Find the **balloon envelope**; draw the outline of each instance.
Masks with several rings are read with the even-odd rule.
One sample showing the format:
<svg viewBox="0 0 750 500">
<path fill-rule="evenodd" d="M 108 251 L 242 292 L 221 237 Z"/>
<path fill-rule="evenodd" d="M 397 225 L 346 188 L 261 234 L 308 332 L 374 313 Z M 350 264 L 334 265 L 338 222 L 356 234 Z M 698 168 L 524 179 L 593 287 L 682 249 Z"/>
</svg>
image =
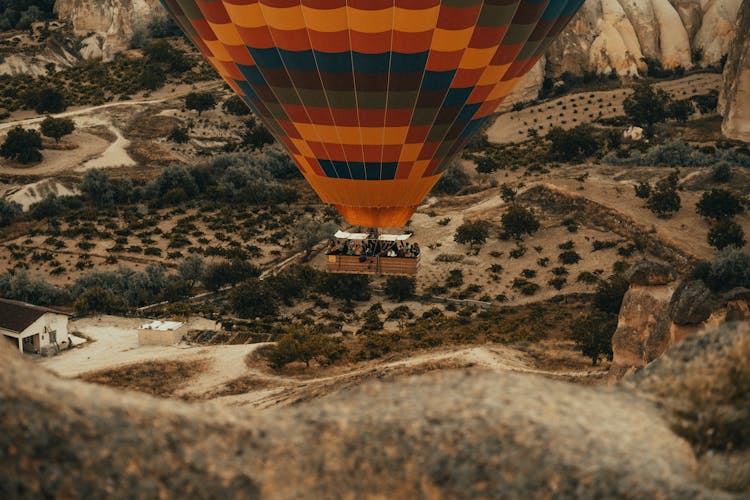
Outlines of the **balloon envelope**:
<svg viewBox="0 0 750 500">
<path fill-rule="evenodd" d="M 334 204 L 347 221 L 357 226 L 403 226 L 472 133 L 478 131 L 523 75 L 527 73 L 583 3 L 578 0 L 162 0 L 168 11 L 209 61 L 279 141 L 284 144 L 300 170 L 324 202 Z"/>
</svg>

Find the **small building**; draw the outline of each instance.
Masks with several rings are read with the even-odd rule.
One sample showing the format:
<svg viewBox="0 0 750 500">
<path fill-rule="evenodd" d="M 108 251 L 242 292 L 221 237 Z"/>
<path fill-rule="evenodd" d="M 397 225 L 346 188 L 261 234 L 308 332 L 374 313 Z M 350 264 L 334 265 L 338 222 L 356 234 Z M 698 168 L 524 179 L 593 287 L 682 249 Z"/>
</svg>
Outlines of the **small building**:
<svg viewBox="0 0 750 500">
<path fill-rule="evenodd" d="M 15 344 L 21 352 L 34 353 L 45 355 L 58 351 L 69 346 L 68 322 L 69 314 L 56 310 L 17 301 L 0 298 L 0 333 L 7 339 Z"/>
<path fill-rule="evenodd" d="M 187 324 L 175 321 L 163 321 L 157 320 L 141 325 L 138 330 L 138 339 L 139 345 L 172 345 L 180 342 L 187 331 Z"/>
</svg>

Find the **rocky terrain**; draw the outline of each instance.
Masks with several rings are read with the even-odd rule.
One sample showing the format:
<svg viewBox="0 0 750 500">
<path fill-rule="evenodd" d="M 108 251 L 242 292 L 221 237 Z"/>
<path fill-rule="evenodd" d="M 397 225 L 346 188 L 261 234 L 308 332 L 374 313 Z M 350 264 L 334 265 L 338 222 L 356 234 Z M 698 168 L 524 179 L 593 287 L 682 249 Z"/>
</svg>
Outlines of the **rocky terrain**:
<svg viewBox="0 0 750 500">
<path fill-rule="evenodd" d="M 121 496 L 160 496 L 304 498 L 357 496 L 377 494 L 393 498 L 488 497 L 580 497 L 739 498 L 750 492 L 750 476 L 746 459 L 750 374 L 745 360 L 750 356 L 749 327 L 745 322 L 691 336 L 627 385 L 608 389 L 583 387 L 522 374 L 487 374 L 465 371 L 401 379 L 394 383 L 371 383 L 357 390 L 296 407 L 261 413 L 245 410 L 167 402 L 74 381 L 61 380 L 23 359 L 8 345 L 0 345 L 0 454 L 4 465 L 0 470 L 0 494 L 5 498 L 44 496 L 99 496 L 115 490 Z M 737 395 L 723 392 L 730 385 Z"/>
<path fill-rule="evenodd" d="M 719 110 L 725 118 L 721 130 L 727 137 L 744 141 L 750 141 L 750 4 L 744 1 L 737 20 L 737 36 L 730 50 L 724 72 L 724 78 L 719 100 Z"/>
</svg>

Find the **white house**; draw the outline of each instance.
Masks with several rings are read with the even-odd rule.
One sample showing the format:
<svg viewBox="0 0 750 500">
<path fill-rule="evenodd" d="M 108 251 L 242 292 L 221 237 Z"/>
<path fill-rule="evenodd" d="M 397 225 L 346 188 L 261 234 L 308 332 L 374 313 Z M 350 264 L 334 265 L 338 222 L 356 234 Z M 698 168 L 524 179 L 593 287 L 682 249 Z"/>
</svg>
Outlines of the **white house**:
<svg viewBox="0 0 750 500">
<path fill-rule="evenodd" d="M 10 341 L 15 343 L 21 352 L 29 352 L 43 354 L 56 351 L 69 345 L 68 326 L 68 320 L 69 314 L 48 308 L 17 301 L 0 298 L 0 333 Z"/>
</svg>

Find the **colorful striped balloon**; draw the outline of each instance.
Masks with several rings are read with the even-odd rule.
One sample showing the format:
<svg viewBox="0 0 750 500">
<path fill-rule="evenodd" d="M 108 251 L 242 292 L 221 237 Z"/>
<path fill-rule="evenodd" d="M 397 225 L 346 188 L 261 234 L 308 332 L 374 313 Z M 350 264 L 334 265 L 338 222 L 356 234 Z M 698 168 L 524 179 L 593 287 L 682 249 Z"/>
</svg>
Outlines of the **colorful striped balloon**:
<svg viewBox="0 0 750 500">
<path fill-rule="evenodd" d="M 277 139 L 284 144 L 302 172 L 324 202 L 333 204 L 350 224 L 372 227 L 403 226 L 472 133 L 478 131 L 523 75 L 528 72 L 582 4 L 582 0 L 162 0 L 167 10 L 231 87 L 237 92 Z"/>
</svg>

